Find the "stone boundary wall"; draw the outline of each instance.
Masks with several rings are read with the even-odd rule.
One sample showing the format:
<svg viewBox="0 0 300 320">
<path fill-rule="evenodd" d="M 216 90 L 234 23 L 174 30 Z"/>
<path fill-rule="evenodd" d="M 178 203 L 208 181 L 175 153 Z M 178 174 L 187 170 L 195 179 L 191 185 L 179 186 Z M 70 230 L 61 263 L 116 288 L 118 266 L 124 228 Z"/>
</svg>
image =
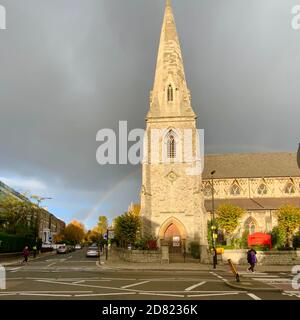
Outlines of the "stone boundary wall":
<svg viewBox="0 0 300 320">
<path fill-rule="evenodd" d="M 121 249 L 117 249 L 120 258 L 125 261 L 129 262 L 140 263 L 161 263 L 161 251 L 159 250 L 155 251 L 131 250 Z"/>
<path fill-rule="evenodd" d="M 300 250 L 296 251 L 258 251 L 257 254 L 258 265 L 300 265 Z M 225 250 L 221 257 L 221 261 L 226 264 L 228 259 L 231 259 L 234 264 L 248 264 L 247 259 L 247 250 L 241 250 Z"/>
</svg>

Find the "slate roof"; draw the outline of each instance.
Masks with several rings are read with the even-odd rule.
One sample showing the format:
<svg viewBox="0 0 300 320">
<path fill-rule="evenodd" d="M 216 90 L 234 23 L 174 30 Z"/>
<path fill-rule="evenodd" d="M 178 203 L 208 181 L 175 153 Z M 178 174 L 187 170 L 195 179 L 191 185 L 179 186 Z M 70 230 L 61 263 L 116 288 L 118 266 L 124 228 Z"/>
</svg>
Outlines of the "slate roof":
<svg viewBox="0 0 300 320">
<path fill-rule="evenodd" d="M 210 173 L 215 170 L 214 178 L 245 178 L 268 177 L 300 177 L 300 170 L 297 164 L 297 153 L 252 153 L 236 154 L 232 154 L 212 155 L 206 155 L 205 158 L 203 179 L 210 179 L 211 177 Z"/>
</svg>

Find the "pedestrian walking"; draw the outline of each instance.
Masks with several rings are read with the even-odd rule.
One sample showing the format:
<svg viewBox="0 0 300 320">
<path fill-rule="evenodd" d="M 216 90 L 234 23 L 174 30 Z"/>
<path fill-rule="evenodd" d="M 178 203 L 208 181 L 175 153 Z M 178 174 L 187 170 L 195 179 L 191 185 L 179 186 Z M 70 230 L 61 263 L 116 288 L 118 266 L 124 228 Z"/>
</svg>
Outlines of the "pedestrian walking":
<svg viewBox="0 0 300 320">
<path fill-rule="evenodd" d="M 28 257 L 30 252 L 29 251 L 28 245 L 27 247 L 26 245 L 23 251 L 23 255 L 24 259 L 22 263 L 26 262 L 27 264 L 28 261 Z"/>
<path fill-rule="evenodd" d="M 255 265 L 257 262 L 256 254 L 257 254 L 255 250 L 251 248 L 247 253 L 247 260 L 250 265 L 250 268 L 249 266 L 248 271 L 254 272 Z"/>
</svg>

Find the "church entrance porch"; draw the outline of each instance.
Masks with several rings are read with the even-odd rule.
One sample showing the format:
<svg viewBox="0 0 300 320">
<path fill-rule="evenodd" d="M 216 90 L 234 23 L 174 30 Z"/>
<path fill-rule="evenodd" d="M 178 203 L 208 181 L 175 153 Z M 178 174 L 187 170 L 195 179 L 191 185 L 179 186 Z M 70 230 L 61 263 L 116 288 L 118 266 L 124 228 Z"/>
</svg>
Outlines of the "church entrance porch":
<svg viewBox="0 0 300 320">
<path fill-rule="evenodd" d="M 186 250 L 186 239 L 185 232 L 182 232 L 182 230 L 183 226 L 179 227 L 181 226 L 173 219 L 171 219 L 161 228 L 162 233 L 160 238 L 163 242 L 168 244 L 169 250 L 169 262 L 172 263 L 181 263 L 185 262 Z"/>
</svg>

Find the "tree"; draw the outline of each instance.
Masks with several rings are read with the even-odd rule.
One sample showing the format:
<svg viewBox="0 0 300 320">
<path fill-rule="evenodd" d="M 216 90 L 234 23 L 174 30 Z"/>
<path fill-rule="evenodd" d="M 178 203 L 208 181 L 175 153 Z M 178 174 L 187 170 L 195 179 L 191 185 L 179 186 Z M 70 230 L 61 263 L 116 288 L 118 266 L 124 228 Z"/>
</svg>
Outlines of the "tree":
<svg viewBox="0 0 300 320">
<path fill-rule="evenodd" d="M 63 233 L 64 237 L 64 240 L 73 244 L 80 243 L 81 243 L 84 238 L 85 235 L 84 226 L 83 224 L 75 220 L 74 219 L 71 223 L 66 226 Z"/>
<path fill-rule="evenodd" d="M 61 243 L 63 241 L 64 237 L 63 233 L 59 233 L 61 234 L 55 234 L 53 238 L 54 243 Z"/>
<path fill-rule="evenodd" d="M 103 242 L 103 236 L 99 231 L 99 227 L 97 226 L 92 229 L 93 230 L 88 231 L 87 236 L 87 241 L 91 243 L 96 243 L 98 244 Z"/>
<path fill-rule="evenodd" d="M 98 231 L 102 236 L 107 232 L 108 226 L 108 220 L 106 216 L 100 216 L 98 221 L 97 228 L 98 226 Z"/>
<path fill-rule="evenodd" d="M 15 234 L 33 234 L 37 228 L 37 219 L 42 209 L 36 205 L 25 199 L 22 201 L 12 196 L 7 196 L 0 201 L 1 214 L 1 225 L 2 229 L 8 233 Z"/>
<path fill-rule="evenodd" d="M 242 208 L 235 206 L 231 204 L 223 204 L 218 207 L 217 212 L 217 218 L 216 220 L 220 228 L 224 230 L 225 234 L 230 237 L 232 237 L 234 231 L 235 231 L 239 224 L 239 220 L 245 213 L 245 212 Z"/>
<path fill-rule="evenodd" d="M 136 242 L 139 229 L 140 229 L 140 218 L 137 216 L 131 213 L 126 213 L 121 216 L 117 217 L 115 220 L 114 233 L 115 231 L 115 238 L 125 246 L 128 244 L 132 243 L 132 244 Z"/>
<path fill-rule="evenodd" d="M 286 237 L 285 242 L 287 247 L 292 247 L 293 237 L 296 232 L 300 227 L 300 209 L 290 205 L 286 205 L 282 207 L 281 207 L 278 212 L 278 227 L 284 231 L 286 235 Z"/>
</svg>

